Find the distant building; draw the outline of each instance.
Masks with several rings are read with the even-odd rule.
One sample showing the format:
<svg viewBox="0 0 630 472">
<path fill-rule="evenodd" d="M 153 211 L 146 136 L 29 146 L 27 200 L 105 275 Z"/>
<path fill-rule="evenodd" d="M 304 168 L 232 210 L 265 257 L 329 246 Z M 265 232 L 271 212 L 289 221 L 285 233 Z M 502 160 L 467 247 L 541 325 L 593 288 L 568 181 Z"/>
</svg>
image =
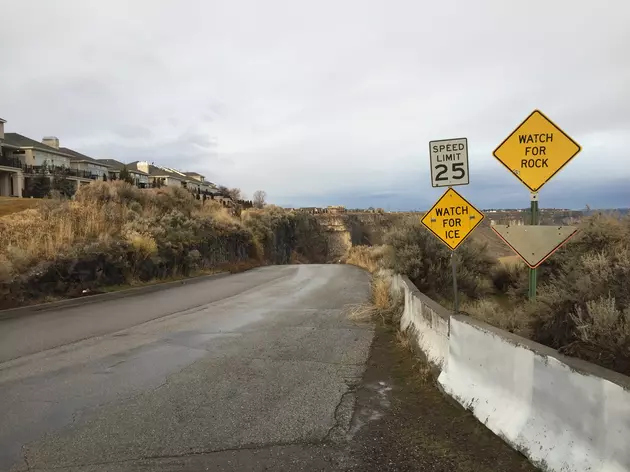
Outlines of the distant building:
<svg viewBox="0 0 630 472">
<path fill-rule="evenodd" d="M 335 214 L 336 213 L 345 213 L 346 211 L 345 207 L 340 205 L 336 205 L 338 206 L 328 206 L 327 208 L 327 212 Z"/>
<path fill-rule="evenodd" d="M 188 179 L 182 174 L 163 167 L 148 163 L 147 161 L 136 161 L 128 164 L 128 169 L 143 172 L 149 176 L 149 186 L 154 187 L 169 186 L 186 188 Z"/>
<path fill-rule="evenodd" d="M 31 179 L 44 175 L 52 180 L 55 175 L 61 175 L 70 181 L 74 183 L 75 189 L 80 185 L 89 183 L 99 178 L 106 167 L 98 163 L 92 162 L 88 166 L 87 161 L 95 161 L 88 157 L 67 149 L 59 149 L 59 139 L 51 137 L 44 138 L 42 143 L 17 133 L 4 133 L 4 140 L 2 144 L 2 157 L 0 157 L 0 166 L 3 170 L 0 176 L 0 193 L 3 195 L 22 196 L 24 189 L 30 188 Z M 100 173 L 97 169 L 101 169 Z"/>
<path fill-rule="evenodd" d="M 56 138 L 44 138 L 44 142 L 51 143 L 51 140 L 56 145 L 57 149 L 70 156 L 70 167 L 77 170 L 86 172 L 93 176 L 99 180 L 103 180 L 109 176 L 110 166 L 93 158 L 68 148 L 63 147 L 59 148 L 59 140 Z"/>
<path fill-rule="evenodd" d="M 22 191 L 24 187 L 24 176 L 23 172 L 24 162 L 18 157 L 13 155 L 13 151 L 18 151 L 19 148 L 12 146 L 5 142 L 5 138 L 4 127 L 6 120 L 0 118 L 0 196 L 22 196 Z"/>
<path fill-rule="evenodd" d="M 109 166 L 109 180 L 119 180 L 121 171 L 126 167 L 137 188 L 145 188 L 149 187 L 149 174 L 140 170 L 131 168 L 124 163 L 113 159 L 99 159 L 97 160 Z"/>
<path fill-rule="evenodd" d="M 40 193 L 33 190 L 43 188 L 39 182 L 39 178 L 49 179 L 52 185 L 56 177 L 62 177 L 73 184 L 75 191 L 79 185 L 87 184 L 96 180 L 117 180 L 125 167 L 139 188 L 168 186 L 172 187 L 185 188 L 201 199 L 219 201 L 222 205 L 232 207 L 236 203 L 227 195 L 223 194 L 215 184 L 206 180 L 205 176 L 197 172 L 186 172 L 144 161 L 137 161 L 127 164 L 114 159 L 96 159 L 70 148 L 60 146 L 59 138 L 52 136 L 44 137 L 40 142 L 17 133 L 5 133 L 6 120 L 0 118 L 0 196 L 22 197 Z"/>
</svg>

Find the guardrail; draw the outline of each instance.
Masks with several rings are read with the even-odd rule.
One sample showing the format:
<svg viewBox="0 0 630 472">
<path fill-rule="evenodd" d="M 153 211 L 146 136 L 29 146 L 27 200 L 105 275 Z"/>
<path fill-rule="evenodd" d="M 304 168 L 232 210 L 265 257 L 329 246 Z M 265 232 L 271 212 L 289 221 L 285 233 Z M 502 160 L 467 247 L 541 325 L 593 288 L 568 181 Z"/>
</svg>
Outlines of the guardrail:
<svg viewBox="0 0 630 472">
<path fill-rule="evenodd" d="M 406 301 L 400 329 L 408 330 L 431 364 L 441 371 L 438 381 L 443 391 L 472 413 L 482 423 L 545 471 L 605 472 L 630 470 L 630 449 L 626 443 L 630 433 L 630 378 L 584 361 L 562 355 L 555 350 L 464 315 L 455 315 L 420 292 L 407 277 L 393 275 L 391 287 L 394 295 L 401 294 Z"/>
</svg>

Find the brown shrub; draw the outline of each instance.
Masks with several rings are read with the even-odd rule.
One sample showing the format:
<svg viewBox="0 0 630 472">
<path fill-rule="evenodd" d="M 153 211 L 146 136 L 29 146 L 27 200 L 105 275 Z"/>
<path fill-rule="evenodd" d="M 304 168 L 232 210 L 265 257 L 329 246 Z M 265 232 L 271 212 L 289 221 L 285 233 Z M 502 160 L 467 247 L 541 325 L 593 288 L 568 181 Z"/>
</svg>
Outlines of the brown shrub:
<svg viewBox="0 0 630 472">
<path fill-rule="evenodd" d="M 406 222 L 392 230 L 385 236 L 385 243 L 393 249 L 386 252 L 385 267 L 397 273 L 407 275 L 420 291 L 439 300 L 453 300 L 452 285 L 451 251 L 424 227 L 419 223 Z M 483 298 L 492 292 L 491 270 L 497 262 L 488 252 L 486 246 L 468 238 L 456 251 L 458 290 L 461 294 L 470 299 Z"/>
<path fill-rule="evenodd" d="M 201 202 L 185 189 L 168 187 L 141 190 L 122 181 L 108 182 L 97 181 L 78 190 L 74 201 L 46 199 L 38 207 L 0 219 L 0 284 L 0 305 L 21 303 L 27 299 L 43 298 L 48 295 L 63 296 L 71 292 L 81 293 L 81 287 L 92 289 L 104 285 L 176 277 L 217 270 L 238 270 L 265 262 L 287 263 L 297 255 L 303 261 L 326 258 L 326 240 L 324 232 L 311 215 L 296 215 L 274 206 L 255 212 L 244 212 L 243 220 L 234 217 L 229 210 L 211 201 Z M 7 292 L 23 299 L 7 299 Z M 7 284 L 15 285 L 7 291 Z"/>
<path fill-rule="evenodd" d="M 396 296 L 391 293 L 391 279 L 387 276 L 379 276 L 372 277 L 370 285 L 370 298 L 368 303 L 364 303 L 348 306 L 349 317 L 354 320 L 363 321 L 374 319 L 380 319 L 384 324 L 396 327 L 400 326 L 400 320 L 402 313 L 404 302 L 401 296 Z"/>
<path fill-rule="evenodd" d="M 531 319 L 521 310 L 499 304 L 497 301 L 490 299 L 484 299 L 463 304 L 460 310 L 482 321 L 510 332 L 526 337 L 531 337 Z"/>
<path fill-rule="evenodd" d="M 540 342 L 568 354 L 583 358 L 630 375 L 630 223 L 630 217 L 598 214 L 584 219 L 580 226 L 580 233 L 539 268 L 537 297 L 534 302 L 527 301 L 528 281 L 528 268 L 521 264 L 495 264 L 483 247 L 467 241 L 458 250 L 458 284 L 463 297 L 462 311 L 496 326 Z M 387 235 L 386 240 L 393 250 L 386 252 L 385 266 L 410 278 L 422 292 L 446 304 L 450 303 L 451 284 L 450 273 L 450 253 L 437 239 L 418 224 L 406 224 L 396 228 Z M 369 261 L 367 249 L 360 249 L 354 255 L 355 259 L 364 258 Z"/>
<path fill-rule="evenodd" d="M 387 248 L 386 246 L 365 246 L 355 246 L 351 247 L 344 259 L 344 263 L 354 265 L 365 269 L 372 273 L 376 273 L 380 269 L 384 269 L 384 259 Z"/>
<path fill-rule="evenodd" d="M 325 262 L 328 253 L 327 240 L 323 229 L 312 215 L 287 211 L 274 205 L 268 205 L 261 209 L 244 210 L 241 214 L 241 220 L 245 228 L 252 232 L 262 258 L 274 264 L 286 264 L 297 258 L 311 262 Z"/>
<path fill-rule="evenodd" d="M 523 263 L 519 261 L 515 262 L 500 262 L 492 268 L 491 275 L 493 286 L 497 293 L 504 294 L 517 300 L 525 300 L 528 293 L 528 267 Z"/>
<path fill-rule="evenodd" d="M 524 302 L 526 282 L 525 274 L 502 274 L 501 280 L 510 279 L 505 285 L 514 305 L 512 312 L 517 313 L 528 323 L 528 331 L 531 338 L 568 354 L 577 356 L 626 373 L 630 373 L 630 352 L 627 335 L 630 304 L 630 219 L 604 215 L 596 215 L 585 219 L 580 225 L 580 234 L 554 255 L 539 269 L 537 297 L 535 302 Z M 509 323 L 510 316 L 504 311 L 505 320 L 489 321 L 498 326 Z"/>
</svg>

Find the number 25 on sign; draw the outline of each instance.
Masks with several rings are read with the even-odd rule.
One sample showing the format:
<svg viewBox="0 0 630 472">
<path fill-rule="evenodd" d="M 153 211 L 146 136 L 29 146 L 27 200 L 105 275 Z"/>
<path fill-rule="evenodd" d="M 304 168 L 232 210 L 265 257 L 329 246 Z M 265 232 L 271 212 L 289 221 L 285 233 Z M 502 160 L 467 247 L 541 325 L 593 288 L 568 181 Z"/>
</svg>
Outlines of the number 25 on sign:
<svg viewBox="0 0 630 472">
<path fill-rule="evenodd" d="M 437 140 L 429 142 L 432 187 L 436 187 L 462 185 L 469 185 L 468 158 L 468 147 L 467 138 L 451 139 Z"/>
</svg>

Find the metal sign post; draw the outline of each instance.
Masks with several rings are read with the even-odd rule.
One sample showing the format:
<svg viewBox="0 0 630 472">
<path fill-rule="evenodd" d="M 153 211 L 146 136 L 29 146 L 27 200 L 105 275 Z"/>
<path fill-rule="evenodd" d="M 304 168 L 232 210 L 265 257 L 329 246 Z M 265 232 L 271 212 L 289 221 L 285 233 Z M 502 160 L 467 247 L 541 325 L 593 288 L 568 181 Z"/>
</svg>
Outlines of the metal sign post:
<svg viewBox="0 0 630 472">
<path fill-rule="evenodd" d="M 483 219 L 484 215 L 475 208 L 453 189 L 453 185 L 469 185 L 468 152 L 468 143 L 467 138 L 454 138 L 430 141 L 429 150 L 431 174 L 431 182 L 433 187 L 448 187 L 445 193 L 421 219 L 421 223 L 451 250 L 452 279 L 454 298 L 454 314 L 459 313 L 459 300 L 457 280 L 457 260 L 455 252 L 457 248 Z"/>
<path fill-rule="evenodd" d="M 451 250 L 452 277 L 454 296 L 454 312 L 459 313 L 459 301 L 457 281 L 457 264 L 456 249 L 484 219 L 484 215 L 456 192 L 453 188 L 449 187 L 443 195 L 423 217 L 421 223 Z"/>
<path fill-rule="evenodd" d="M 483 219 L 484 215 L 452 188 L 448 188 L 447 190 L 428 212 L 421 218 L 421 223 L 428 229 L 441 241 L 449 247 L 449 249 L 454 250 L 465 240 Z"/>
<path fill-rule="evenodd" d="M 455 255 L 455 249 L 451 253 L 452 277 L 454 296 L 454 313 L 458 315 L 459 307 L 458 298 L 457 273 L 457 263 Z"/>
<path fill-rule="evenodd" d="M 493 152 L 494 157 L 527 187 L 530 191 L 531 226 L 538 228 L 525 234 L 529 230 L 508 231 L 508 227 L 492 228 L 529 266 L 529 300 L 533 302 L 536 298 L 537 280 L 537 267 L 578 230 L 569 226 L 562 230 L 556 230 L 552 227 L 539 227 L 539 218 L 538 191 L 581 151 L 580 145 L 576 142 L 539 110 L 534 110 Z M 540 239 L 547 237 L 547 242 Z M 522 250 L 528 246 L 527 252 Z"/>
<path fill-rule="evenodd" d="M 534 226 L 538 225 L 538 193 L 532 192 L 530 196 L 531 225 Z M 533 302 L 536 298 L 537 272 L 537 268 L 529 268 L 529 300 Z"/>
</svg>

